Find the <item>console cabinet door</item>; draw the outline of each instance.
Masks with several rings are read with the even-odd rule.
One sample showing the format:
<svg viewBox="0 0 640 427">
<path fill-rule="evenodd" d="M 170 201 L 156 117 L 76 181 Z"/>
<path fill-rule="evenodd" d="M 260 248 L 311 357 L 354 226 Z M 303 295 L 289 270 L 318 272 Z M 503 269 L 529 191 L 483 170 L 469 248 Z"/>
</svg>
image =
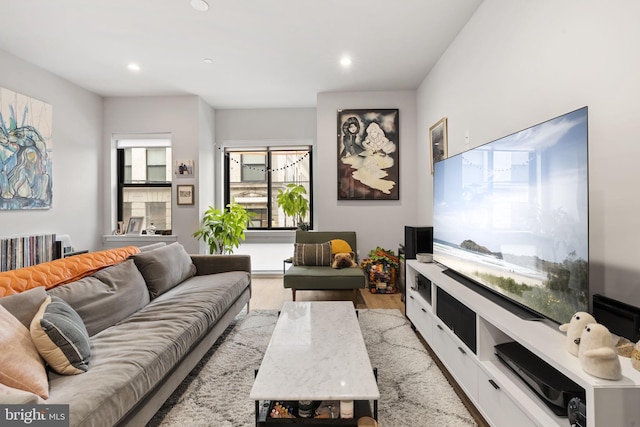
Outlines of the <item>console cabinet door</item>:
<svg viewBox="0 0 640 427">
<path fill-rule="evenodd" d="M 484 371 L 480 370 L 478 374 L 479 381 L 478 388 L 479 405 L 491 425 L 500 426 L 534 427 L 538 425 L 530 420 L 528 416 L 505 394 L 498 383 L 487 375 Z"/>
<path fill-rule="evenodd" d="M 431 326 L 432 324 L 431 317 L 421 297 L 411 290 L 407 290 L 406 311 L 407 316 L 416 328 L 417 330 L 427 342 L 431 342 Z"/>
<path fill-rule="evenodd" d="M 433 336 L 433 349 L 438 355 L 440 359 L 447 367 L 449 371 L 464 390 L 469 398 L 476 402 L 478 401 L 477 396 L 478 391 L 477 387 L 478 379 L 478 367 L 473 353 L 465 346 L 457 342 L 453 337 L 453 332 L 437 319 L 432 332 Z"/>
</svg>

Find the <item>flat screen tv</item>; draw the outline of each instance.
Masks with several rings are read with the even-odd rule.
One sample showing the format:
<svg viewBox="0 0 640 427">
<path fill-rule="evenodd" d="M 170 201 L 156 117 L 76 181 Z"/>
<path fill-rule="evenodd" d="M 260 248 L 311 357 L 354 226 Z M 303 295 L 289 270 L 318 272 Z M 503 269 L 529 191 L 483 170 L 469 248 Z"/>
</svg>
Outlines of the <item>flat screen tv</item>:
<svg viewBox="0 0 640 427">
<path fill-rule="evenodd" d="M 547 318 L 559 323 L 568 322 L 575 311 L 588 311 L 588 135 L 587 106 L 438 162 L 434 166 L 434 260 L 446 267 L 448 274 L 498 301 L 504 302 L 523 318 Z"/>
</svg>

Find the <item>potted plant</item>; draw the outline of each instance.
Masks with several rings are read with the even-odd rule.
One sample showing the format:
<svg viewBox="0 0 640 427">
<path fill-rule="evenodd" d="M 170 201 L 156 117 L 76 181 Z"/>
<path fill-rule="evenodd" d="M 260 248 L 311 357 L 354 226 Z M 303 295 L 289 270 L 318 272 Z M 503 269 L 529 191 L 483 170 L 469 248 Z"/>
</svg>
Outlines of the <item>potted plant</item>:
<svg viewBox="0 0 640 427">
<path fill-rule="evenodd" d="M 201 224 L 201 228 L 192 235 L 199 240 L 202 239 L 209 247 L 209 254 L 231 254 L 235 248 L 239 247 L 241 240 L 245 239 L 244 233 L 248 226 L 248 224 L 254 214 L 246 211 L 244 207 L 238 204 L 229 203 L 223 211 L 210 206 L 204 215 Z"/>
<path fill-rule="evenodd" d="M 299 184 L 291 183 L 286 186 L 285 190 L 279 189 L 276 198 L 278 204 L 282 209 L 286 216 L 292 217 L 299 229 L 309 230 L 309 224 L 303 221 L 310 208 L 308 199 L 306 197 L 307 193 L 305 187 Z"/>
</svg>

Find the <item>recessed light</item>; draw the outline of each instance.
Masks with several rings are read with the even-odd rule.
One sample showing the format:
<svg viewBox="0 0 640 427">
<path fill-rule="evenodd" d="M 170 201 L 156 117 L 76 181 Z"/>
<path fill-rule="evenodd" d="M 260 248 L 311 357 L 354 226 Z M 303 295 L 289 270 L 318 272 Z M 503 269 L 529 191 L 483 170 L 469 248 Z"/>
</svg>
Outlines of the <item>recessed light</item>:
<svg viewBox="0 0 640 427">
<path fill-rule="evenodd" d="M 343 56 L 340 61 L 341 66 L 345 67 L 345 68 L 349 67 L 352 63 L 352 62 L 351 58 L 347 56 Z"/>
<path fill-rule="evenodd" d="M 208 11 L 209 7 L 208 3 L 204 0 L 191 0 L 190 3 L 192 7 L 196 10 L 201 12 L 205 12 Z"/>
<path fill-rule="evenodd" d="M 140 71 L 140 66 L 138 64 L 134 63 L 129 63 L 131 64 L 128 64 L 127 68 L 132 71 Z"/>
<path fill-rule="evenodd" d="M 209 58 L 206 58 L 202 61 L 205 61 L 203 62 L 207 64 L 211 64 L 213 63 L 213 59 Z"/>
</svg>

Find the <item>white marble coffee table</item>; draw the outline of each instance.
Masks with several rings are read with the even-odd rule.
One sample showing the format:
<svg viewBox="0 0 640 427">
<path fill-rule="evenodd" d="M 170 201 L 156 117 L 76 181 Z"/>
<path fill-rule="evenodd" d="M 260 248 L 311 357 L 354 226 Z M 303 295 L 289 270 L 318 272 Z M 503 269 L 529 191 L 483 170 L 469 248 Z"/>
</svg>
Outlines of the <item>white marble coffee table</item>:
<svg viewBox="0 0 640 427">
<path fill-rule="evenodd" d="M 337 302 L 285 302 L 249 396 L 253 400 L 287 400 L 291 401 L 308 400 L 378 400 L 380 396 L 375 376 L 368 355 L 354 308 L 353 302 L 341 301 Z"/>
</svg>

